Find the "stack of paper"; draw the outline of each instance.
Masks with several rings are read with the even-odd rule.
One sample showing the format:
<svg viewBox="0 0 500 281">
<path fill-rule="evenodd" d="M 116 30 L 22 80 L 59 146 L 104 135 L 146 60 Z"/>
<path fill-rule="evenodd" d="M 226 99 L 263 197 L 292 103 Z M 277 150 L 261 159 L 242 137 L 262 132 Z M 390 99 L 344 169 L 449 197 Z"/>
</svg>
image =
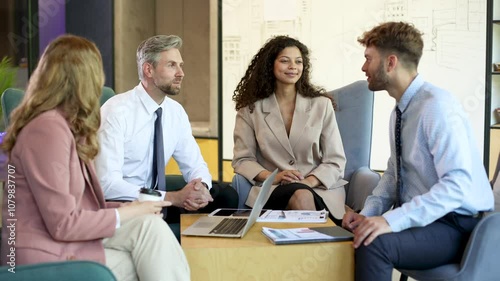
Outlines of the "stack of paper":
<svg viewBox="0 0 500 281">
<path fill-rule="evenodd" d="M 318 211 L 289 210 L 288 210 L 268 210 L 257 219 L 257 222 L 279 222 L 302 223 L 326 223 L 328 216 L 328 211 L 324 210 Z"/>
</svg>

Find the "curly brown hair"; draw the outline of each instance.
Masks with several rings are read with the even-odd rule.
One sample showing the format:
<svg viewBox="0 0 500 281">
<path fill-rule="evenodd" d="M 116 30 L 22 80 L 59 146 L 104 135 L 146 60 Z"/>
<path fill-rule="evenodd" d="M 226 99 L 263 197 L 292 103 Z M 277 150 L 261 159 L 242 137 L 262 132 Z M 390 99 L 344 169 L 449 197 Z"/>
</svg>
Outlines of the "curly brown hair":
<svg viewBox="0 0 500 281">
<path fill-rule="evenodd" d="M 369 31 L 365 32 L 362 36 L 357 39 L 359 43 L 366 47 L 374 46 L 381 52 L 385 54 L 392 52 L 396 54 L 405 65 L 417 68 L 423 51 L 423 44 L 422 33 L 411 24 L 403 22 L 386 22 L 375 27 Z"/>
<path fill-rule="evenodd" d="M 99 148 L 97 137 L 97 133 L 100 123 L 99 99 L 101 95 L 104 82 L 104 75 L 101 54 L 94 43 L 82 37 L 71 35 L 62 35 L 50 43 L 45 50 L 29 82 L 26 93 L 20 105 L 12 112 L 11 123 L 7 129 L 7 133 L 1 146 L 4 151 L 10 154 L 16 142 L 18 134 L 29 122 L 42 113 L 54 109 L 59 109 L 63 111 L 77 144 L 76 148 L 79 158 L 88 163 L 98 154 Z"/>
<path fill-rule="evenodd" d="M 301 52 L 303 63 L 303 71 L 302 75 L 295 85 L 298 93 L 306 97 L 314 97 L 325 96 L 333 101 L 323 88 L 312 85 L 310 79 L 311 66 L 308 48 L 298 40 L 287 36 L 277 36 L 268 40 L 253 58 L 244 75 L 238 84 L 233 94 L 232 99 L 235 103 L 235 108 L 237 111 L 242 108 L 248 106 L 252 113 L 255 107 L 254 103 L 259 100 L 269 97 L 275 91 L 276 83 L 276 79 L 274 73 L 274 61 L 282 50 L 288 47 L 297 47 Z"/>
</svg>

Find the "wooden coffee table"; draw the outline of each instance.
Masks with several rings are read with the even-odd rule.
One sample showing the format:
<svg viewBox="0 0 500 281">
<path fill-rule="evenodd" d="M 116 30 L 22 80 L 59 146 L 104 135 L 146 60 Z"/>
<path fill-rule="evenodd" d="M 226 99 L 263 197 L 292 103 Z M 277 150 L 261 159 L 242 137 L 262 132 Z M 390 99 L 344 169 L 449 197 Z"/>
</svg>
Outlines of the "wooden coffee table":
<svg viewBox="0 0 500 281">
<path fill-rule="evenodd" d="M 278 228 L 311 227 L 333 225 L 332 221 L 328 220 L 326 224 L 271 223 L 256 223 L 243 238 L 221 238 L 181 236 L 181 245 L 185 253 L 191 269 L 191 277 L 192 281 L 205 280 L 221 281 L 226 280 L 236 281 L 253 280 L 335 280 L 350 281 L 354 280 L 354 250 L 351 242 L 339 242 L 317 243 L 274 246 L 261 232 L 263 226 Z M 202 214 L 182 214 L 181 219 L 181 231 L 193 224 Z"/>
</svg>

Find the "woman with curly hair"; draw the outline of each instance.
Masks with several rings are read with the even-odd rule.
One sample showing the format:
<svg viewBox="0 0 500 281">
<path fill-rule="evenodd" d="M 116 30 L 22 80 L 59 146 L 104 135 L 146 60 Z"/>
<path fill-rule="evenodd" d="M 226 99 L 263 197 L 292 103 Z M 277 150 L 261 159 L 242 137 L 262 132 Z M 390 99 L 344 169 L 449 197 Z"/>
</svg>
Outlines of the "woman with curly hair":
<svg viewBox="0 0 500 281">
<path fill-rule="evenodd" d="M 63 35 L 51 42 L 45 50 L 29 82 L 25 97 L 13 113 L 2 147 L 9 155 L 9 185 L 3 190 L 2 233 L 2 265 L 8 264 L 14 254 L 17 265 L 70 260 L 88 260 L 106 264 L 119 280 L 189 280 L 189 268 L 183 252 L 171 230 L 163 221 L 159 213 L 163 207 L 171 205 L 168 201 L 153 202 L 111 203 L 105 201 L 92 161 L 99 151 L 97 133 L 100 123 L 99 99 L 101 95 L 104 79 L 101 56 L 95 44 L 81 37 L 70 35 Z M 11 227 L 15 217 L 15 232 L 14 243 L 8 231 Z M 15 213 L 9 208 L 15 200 Z"/>
<path fill-rule="evenodd" d="M 244 76 L 239 83 L 233 95 L 237 112 L 234 133 L 234 154 L 232 165 L 237 175 L 233 182 L 240 196 L 240 207 L 247 205 L 252 207 L 259 190 L 258 183 L 264 181 L 276 167 L 279 171 L 274 182 L 274 188 L 264 208 L 275 209 L 319 210 L 325 208 L 336 214 L 342 214 L 344 209 L 345 192 L 341 184 L 346 161 L 342 143 L 334 112 L 334 101 L 326 94 L 324 89 L 314 86 L 310 81 L 311 68 L 308 48 L 296 39 L 286 36 L 278 36 L 269 40 L 253 58 Z M 254 185 L 251 190 L 247 181 Z"/>
</svg>

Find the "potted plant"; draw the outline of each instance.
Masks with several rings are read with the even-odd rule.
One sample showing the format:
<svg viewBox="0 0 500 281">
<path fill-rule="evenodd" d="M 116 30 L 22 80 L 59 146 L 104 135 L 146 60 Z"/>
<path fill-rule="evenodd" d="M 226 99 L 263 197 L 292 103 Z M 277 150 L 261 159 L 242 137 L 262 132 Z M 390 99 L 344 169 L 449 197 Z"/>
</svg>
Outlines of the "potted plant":
<svg viewBox="0 0 500 281">
<path fill-rule="evenodd" d="M 0 62 L 0 95 L 8 88 L 14 87 L 16 79 L 16 69 L 12 63 L 12 61 L 9 57 L 5 56 Z M 2 110 L 2 108 L 0 105 L 0 131 L 4 131 L 5 130 L 4 126 Z"/>
</svg>

